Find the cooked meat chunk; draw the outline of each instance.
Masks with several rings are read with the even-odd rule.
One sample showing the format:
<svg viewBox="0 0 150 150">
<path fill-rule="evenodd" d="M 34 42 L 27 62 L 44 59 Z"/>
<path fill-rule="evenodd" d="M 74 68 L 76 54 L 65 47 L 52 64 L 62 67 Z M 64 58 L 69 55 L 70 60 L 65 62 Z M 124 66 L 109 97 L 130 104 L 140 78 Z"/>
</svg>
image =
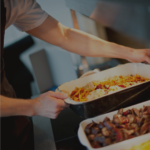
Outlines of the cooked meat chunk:
<svg viewBox="0 0 150 150">
<path fill-rule="evenodd" d="M 147 110 L 143 112 L 143 115 L 149 115 L 149 114 L 148 110 Z"/>
<path fill-rule="evenodd" d="M 124 140 L 125 139 L 126 140 L 130 138 L 129 134 L 126 132 L 125 133 L 123 129 Z"/>
<path fill-rule="evenodd" d="M 103 123 L 107 121 L 110 121 L 110 118 L 106 117 L 105 118 L 103 121 Z"/>
<path fill-rule="evenodd" d="M 106 137 L 110 136 L 110 131 L 105 127 L 103 128 L 102 129 L 102 134 Z"/>
<path fill-rule="evenodd" d="M 143 105 L 143 111 L 146 111 L 147 110 L 147 106 Z"/>
<path fill-rule="evenodd" d="M 113 123 L 117 125 L 122 123 L 120 122 L 119 118 L 114 118 L 113 121 Z"/>
<path fill-rule="evenodd" d="M 95 137 L 95 135 L 93 134 L 92 134 L 88 135 L 88 137 L 89 141 L 93 141 Z"/>
<path fill-rule="evenodd" d="M 140 128 L 143 124 L 145 120 L 144 116 L 143 118 L 140 118 L 139 122 L 138 120 L 138 125 Z"/>
<path fill-rule="evenodd" d="M 135 116 L 131 114 L 127 115 L 127 116 L 129 120 L 129 123 L 136 123 L 137 121 Z"/>
<path fill-rule="evenodd" d="M 123 114 L 121 115 L 126 116 L 130 114 L 132 114 L 131 110 L 130 109 L 124 112 L 123 113 Z"/>
<path fill-rule="evenodd" d="M 94 134 L 95 135 L 100 132 L 100 130 L 98 126 L 94 127 L 93 127 L 91 131 L 93 135 Z"/>
<path fill-rule="evenodd" d="M 99 125 L 99 129 L 102 129 L 104 126 L 103 122 L 99 122 L 98 127 Z"/>
<path fill-rule="evenodd" d="M 143 118 L 148 119 L 150 118 L 150 115 L 143 115 Z"/>
<path fill-rule="evenodd" d="M 122 108 L 118 110 L 118 114 L 122 115 L 123 113 L 123 108 Z"/>
<path fill-rule="evenodd" d="M 150 116 L 150 106 L 147 106 L 147 110 L 149 113 Z"/>
<path fill-rule="evenodd" d="M 140 130 L 140 134 L 142 135 L 146 133 L 147 132 L 148 132 L 150 124 L 150 122 L 147 122 L 143 124 Z"/>
<path fill-rule="evenodd" d="M 91 128 L 98 125 L 98 124 L 93 121 L 92 123 L 88 124 L 85 128 L 85 132 L 86 134 L 90 134 L 91 132 Z"/>
<path fill-rule="evenodd" d="M 140 117 L 140 114 L 138 109 L 134 108 L 132 109 L 134 113 L 137 117 Z"/>
<path fill-rule="evenodd" d="M 118 130 L 116 134 L 116 141 L 119 142 L 124 140 L 123 131 L 122 130 Z"/>
<path fill-rule="evenodd" d="M 134 129 L 129 130 L 125 129 L 124 128 L 124 132 L 125 132 L 129 135 L 133 134 L 135 131 Z"/>
<path fill-rule="evenodd" d="M 125 128 L 125 125 L 123 124 L 116 124 L 116 127 L 119 128 Z"/>
<path fill-rule="evenodd" d="M 113 119 L 117 119 L 121 117 L 123 115 L 119 114 L 115 114 L 114 116 L 113 114 Z"/>
<path fill-rule="evenodd" d="M 139 124 L 133 123 L 130 125 L 131 129 L 134 129 L 139 128 L 138 125 Z"/>
<path fill-rule="evenodd" d="M 104 121 L 104 125 L 108 128 L 106 129 L 110 130 L 116 127 L 115 126 L 115 125 L 109 121 L 106 121 L 105 123 Z"/>
<path fill-rule="evenodd" d="M 100 143 L 103 143 L 105 141 L 105 137 L 100 133 L 96 135 L 94 139 L 96 141 Z"/>
<path fill-rule="evenodd" d="M 94 141 L 91 143 L 91 144 L 93 148 L 100 148 L 101 146 L 98 142 Z"/>
<path fill-rule="evenodd" d="M 124 116 L 120 117 L 120 121 L 122 124 L 130 122 L 128 121 L 130 120 L 126 117 L 122 117 Z"/>
<path fill-rule="evenodd" d="M 112 143 L 111 138 L 105 138 L 105 143 L 104 141 L 103 146 L 106 146 L 111 144 Z"/>
</svg>

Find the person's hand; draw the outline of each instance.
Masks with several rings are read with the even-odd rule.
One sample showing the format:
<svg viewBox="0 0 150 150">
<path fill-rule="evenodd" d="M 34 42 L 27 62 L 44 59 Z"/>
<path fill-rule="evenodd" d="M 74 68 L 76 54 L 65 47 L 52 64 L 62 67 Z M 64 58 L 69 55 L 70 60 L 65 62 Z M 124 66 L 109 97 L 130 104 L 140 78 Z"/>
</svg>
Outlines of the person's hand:
<svg viewBox="0 0 150 150">
<path fill-rule="evenodd" d="M 55 119 L 62 110 L 69 106 L 69 105 L 66 104 L 63 99 L 66 99 L 68 96 L 68 94 L 56 92 L 49 91 L 45 93 L 40 95 L 40 96 L 32 100 L 33 104 L 33 107 L 34 115 L 37 115 L 50 118 L 53 119 Z"/>
<path fill-rule="evenodd" d="M 150 64 L 150 49 L 140 49 L 138 50 L 134 50 L 131 56 L 130 57 L 129 61 L 132 62 L 136 63 L 143 62 L 149 64 Z"/>
</svg>

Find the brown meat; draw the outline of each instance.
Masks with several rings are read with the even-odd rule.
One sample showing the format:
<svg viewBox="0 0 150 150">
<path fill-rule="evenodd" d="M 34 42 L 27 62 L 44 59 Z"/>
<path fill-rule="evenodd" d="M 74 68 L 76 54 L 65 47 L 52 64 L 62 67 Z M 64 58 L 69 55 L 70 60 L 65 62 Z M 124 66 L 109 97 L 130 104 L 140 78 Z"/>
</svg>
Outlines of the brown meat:
<svg viewBox="0 0 150 150">
<path fill-rule="evenodd" d="M 136 122 L 138 123 L 141 119 L 141 118 L 136 116 Z"/>
<path fill-rule="evenodd" d="M 93 141 L 95 137 L 95 135 L 93 134 L 92 134 L 88 135 L 88 137 L 89 141 Z"/>
<path fill-rule="evenodd" d="M 135 131 L 134 129 L 129 130 L 125 129 L 123 131 L 125 132 L 129 135 L 133 134 Z"/>
<path fill-rule="evenodd" d="M 98 126 L 100 130 L 101 129 L 104 127 L 105 127 L 103 123 L 104 122 L 99 122 Z"/>
<path fill-rule="evenodd" d="M 140 118 L 139 122 L 138 120 L 138 125 L 140 128 L 143 124 L 145 120 L 144 116 L 143 118 Z"/>
<path fill-rule="evenodd" d="M 97 125 L 96 127 L 92 127 L 91 132 L 91 133 L 95 135 L 99 133 L 100 131 L 99 127 Z"/>
<path fill-rule="evenodd" d="M 143 112 L 143 115 L 149 115 L 149 114 L 148 110 L 147 110 Z"/>
<path fill-rule="evenodd" d="M 132 114 L 131 110 L 130 109 L 124 112 L 123 113 L 123 114 L 121 115 L 126 116 L 130 114 Z"/>
<path fill-rule="evenodd" d="M 131 114 L 127 115 L 127 116 L 129 120 L 129 123 L 136 123 L 137 121 L 135 116 Z"/>
<path fill-rule="evenodd" d="M 150 116 L 150 106 L 147 106 L 147 108 Z"/>
<path fill-rule="evenodd" d="M 94 148 L 100 148 L 101 146 L 98 142 L 94 141 L 91 143 L 91 146 Z"/>
<path fill-rule="evenodd" d="M 143 113 L 143 118 L 148 119 L 150 118 L 150 115 L 144 115 Z"/>
<path fill-rule="evenodd" d="M 107 121 L 110 121 L 110 118 L 106 117 L 105 118 L 103 121 L 103 123 Z"/>
<path fill-rule="evenodd" d="M 109 130 L 113 130 L 111 129 L 116 128 L 114 124 L 112 122 L 108 121 L 104 122 L 105 127 Z"/>
<path fill-rule="evenodd" d="M 133 110 L 134 114 L 138 117 L 140 117 L 140 114 L 138 109 L 136 108 L 131 109 Z"/>
<path fill-rule="evenodd" d="M 143 112 L 147 110 L 147 106 L 143 105 Z"/>
<path fill-rule="evenodd" d="M 131 129 L 134 129 L 139 128 L 138 125 L 139 124 L 133 123 L 130 125 Z"/>
<path fill-rule="evenodd" d="M 118 130 L 116 134 L 116 141 L 119 142 L 123 141 L 124 139 L 123 131 L 122 130 Z"/>
<path fill-rule="evenodd" d="M 103 143 L 105 141 L 105 137 L 100 133 L 96 135 L 94 139 L 94 141 L 101 143 Z"/>
<path fill-rule="evenodd" d="M 119 109 L 117 113 L 121 115 L 123 114 L 123 108 Z"/>
<path fill-rule="evenodd" d="M 126 140 L 130 138 L 129 134 L 126 132 L 125 133 L 123 129 L 124 139 Z"/>
<path fill-rule="evenodd" d="M 102 129 L 102 134 L 106 137 L 110 136 L 111 132 L 110 134 L 110 130 L 109 132 L 108 129 L 105 127 L 103 128 Z"/>
<path fill-rule="evenodd" d="M 116 128 L 124 128 L 127 127 L 123 124 L 115 124 Z"/>
<path fill-rule="evenodd" d="M 88 124 L 85 128 L 85 132 L 86 134 L 90 134 L 91 132 L 91 128 L 98 125 L 98 124 L 93 121 L 93 122 Z"/>
<path fill-rule="evenodd" d="M 129 119 L 127 117 L 123 117 L 123 116 L 119 118 L 121 123 L 124 124 L 129 122 Z"/>
<path fill-rule="evenodd" d="M 117 125 L 121 124 L 120 120 L 118 119 L 120 118 L 115 118 L 114 120 L 113 118 L 113 123 Z"/>
<path fill-rule="evenodd" d="M 147 123 L 144 123 L 140 129 L 140 135 L 142 135 L 146 133 L 147 132 L 148 132 L 150 124 L 150 122 L 145 122 Z"/>
<path fill-rule="evenodd" d="M 119 114 L 114 114 L 113 117 L 113 119 L 118 119 L 123 115 Z"/>
<path fill-rule="evenodd" d="M 112 143 L 111 138 L 105 138 L 104 144 L 103 142 L 102 145 L 105 146 L 112 144 L 110 143 Z"/>
<path fill-rule="evenodd" d="M 141 135 L 140 134 L 140 128 L 135 128 L 135 133 L 133 133 L 137 136 Z"/>
</svg>

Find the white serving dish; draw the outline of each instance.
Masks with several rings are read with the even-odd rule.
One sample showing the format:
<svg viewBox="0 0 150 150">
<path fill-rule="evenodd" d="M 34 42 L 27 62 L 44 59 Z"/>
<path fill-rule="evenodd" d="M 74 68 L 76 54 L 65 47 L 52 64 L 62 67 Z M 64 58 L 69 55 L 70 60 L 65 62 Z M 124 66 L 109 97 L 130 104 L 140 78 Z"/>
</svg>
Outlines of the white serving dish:
<svg viewBox="0 0 150 150">
<path fill-rule="evenodd" d="M 92 120 L 97 123 L 99 123 L 99 122 L 104 120 L 105 117 L 109 117 L 112 121 L 113 117 L 113 115 L 117 113 L 117 111 L 113 111 L 113 112 L 102 115 L 95 117 L 87 119 L 81 122 L 79 126 L 78 135 L 80 142 L 90 150 L 125 150 L 129 149 L 133 146 L 137 145 L 142 144 L 142 143 L 147 141 L 150 140 L 150 133 L 148 133 L 144 135 L 139 136 L 131 139 L 127 140 L 114 144 L 100 148 L 92 148 L 89 141 L 88 140 L 86 135 L 84 131 L 85 128 L 87 124 L 91 123 L 92 121 Z M 125 111 L 132 108 L 136 108 L 138 109 L 143 107 L 143 105 L 148 106 L 150 106 L 150 100 L 148 100 L 148 101 L 128 107 L 124 108 L 124 112 Z"/>
<path fill-rule="evenodd" d="M 81 87 L 92 81 L 97 80 L 107 79 L 111 77 L 122 75 L 131 75 L 129 74 L 135 75 L 137 74 L 144 77 L 149 78 L 150 78 L 150 65 L 139 63 L 126 63 L 128 64 L 118 66 L 110 69 L 108 69 L 104 71 L 98 72 L 100 73 L 92 74 L 92 75 L 81 78 L 65 83 L 59 86 L 57 90 L 61 92 L 63 90 L 68 91 L 70 94 L 75 88 L 76 87 Z M 108 94 L 99 98 L 90 101 L 82 102 L 78 102 L 74 101 L 69 98 L 65 99 L 65 102 L 69 104 L 76 105 L 82 104 L 96 100 L 113 94 L 131 88 L 145 83 L 150 81 L 146 81 L 146 82 L 138 84 L 139 85 L 135 85 L 125 88 L 124 88 L 118 91 L 116 91 L 110 94 Z"/>
</svg>

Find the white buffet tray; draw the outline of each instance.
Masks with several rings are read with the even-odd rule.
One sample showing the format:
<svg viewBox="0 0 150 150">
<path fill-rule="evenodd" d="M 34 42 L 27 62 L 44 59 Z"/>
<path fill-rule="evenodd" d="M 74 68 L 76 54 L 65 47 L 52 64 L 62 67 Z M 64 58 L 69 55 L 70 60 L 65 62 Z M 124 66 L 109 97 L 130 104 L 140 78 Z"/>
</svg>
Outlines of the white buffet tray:
<svg viewBox="0 0 150 150">
<path fill-rule="evenodd" d="M 97 80 L 107 79 L 111 77 L 123 75 L 135 75 L 137 74 L 147 78 L 150 78 L 150 65 L 141 63 L 126 63 L 128 64 L 118 66 L 110 69 L 108 69 L 104 71 L 81 78 L 65 83 L 59 86 L 57 90 L 58 91 L 64 90 L 69 92 L 71 95 L 71 93 L 75 88 L 76 87 L 80 87 L 84 86 L 88 83 L 92 81 Z M 69 98 L 65 99 L 65 102 L 69 104 L 76 105 L 93 101 L 93 100 L 89 101 L 83 102 L 78 102 L 74 101 Z M 118 91 L 116 91 L 110 94 L 108 94 L 99 98 L 95 99 L 94 100 L 96 100 L 113 94 L 130 88 L 146 83 L 146 82 L 131 86 L 130 87 L 124 88 Z M 149 82 L 148 80 L 147 82 Z"/>
<path fill-rule="evenodd" d="M 112 121 L 113 117 L 113 115 L 117 113 L 118 111 L 119 110 L 115 111 L 114 111 L 106 114 L 91 118 L 85 120 L 81 122 L 79 127 L 78 134 L 79 139 L 81 143 L 82 144 L 88 148 L 90 150 L 122 150 L 129 149 L 133 146 L 137 145 L 142 144 L 142 143 L 147 141 L 150 140 L 150 133 L 148 133 L 144 135 L 139 136 L 131 139 L 127 140 L 114 144 L 100 148 L 92 148 L 90 142 L 89 142 L 85 133 L 84 130 L 87 124 L 91 123 L 92 121 L 92 120 L 97 123 L 99 123 L 99 122 L 104 120 L 105 117 L 109 117 Z M 150 106 L 150 100 L 149 100 L 145 102 L 144 102 L 128 107 L 124 108 L 124 112 L 125 111 L 129 109 L 134 108 L 140 109 L 138 108 L 143 108 L 143 105 L 148 106 Z"/>
</svg>

